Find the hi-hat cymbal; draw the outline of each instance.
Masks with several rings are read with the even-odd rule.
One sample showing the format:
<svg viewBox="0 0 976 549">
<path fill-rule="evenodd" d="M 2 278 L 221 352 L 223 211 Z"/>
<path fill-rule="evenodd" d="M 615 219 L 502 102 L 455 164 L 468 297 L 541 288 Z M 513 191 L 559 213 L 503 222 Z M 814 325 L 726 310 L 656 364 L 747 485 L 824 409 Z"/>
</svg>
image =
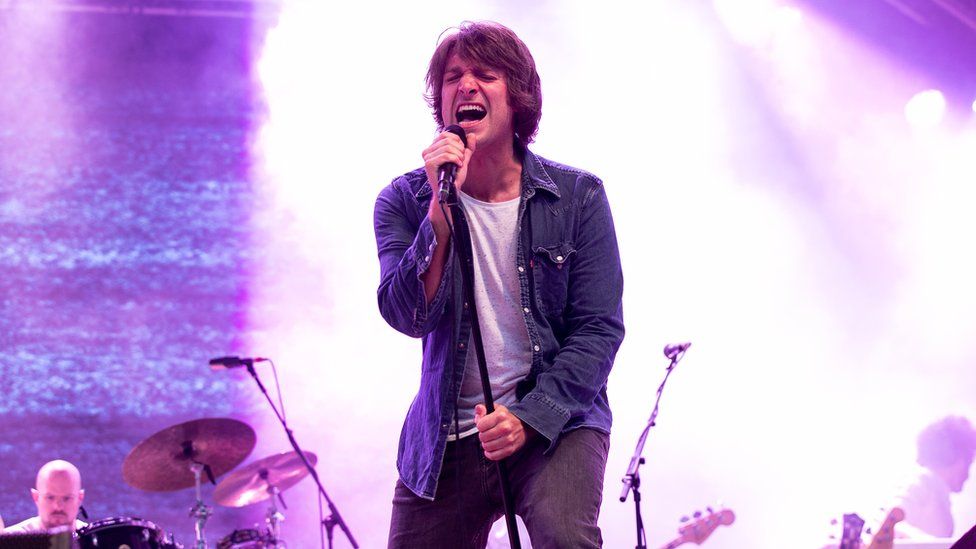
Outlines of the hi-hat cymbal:
<svg viewBox="0 0 976 549">
<path fill-rule="evenodd" d="M 215 478 L 234 468 L 246 458 L 255 446 L 256 438 L 254 430 L 244 422 L 228 418 L 205 418 L 178 424 L 162 430 L 145 439 L 132 449 L 123 462 L 122 471 L 124 480 L 133 487 L 148 491 L 171 491 L 194 487 L 195 477 L 190 466 L 194 462 L 208 466 Z"/>
<path fill-rule="evenodd" d="M 220 505 L 231 507 L 242 507 L 271 498 L 275 487 L 279 492 L 286 490 L 300 481 L 310 473 L 298 453 L 293 451 L 269 456 L 249 464 L 231 473 L 218 484 L 213 493 L 213 500 Z M 314 466 L 317 462 L 317 456 L 309 451 L 304 454 L 309 463 Z"/>
</svg>

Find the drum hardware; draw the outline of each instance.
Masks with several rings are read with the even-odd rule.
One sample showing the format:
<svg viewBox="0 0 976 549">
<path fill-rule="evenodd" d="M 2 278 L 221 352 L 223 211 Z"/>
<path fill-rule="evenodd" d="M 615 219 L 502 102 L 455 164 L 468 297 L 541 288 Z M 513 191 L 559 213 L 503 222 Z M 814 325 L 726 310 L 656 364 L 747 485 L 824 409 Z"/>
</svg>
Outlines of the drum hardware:
<svg viewBox="0 0 976 549">
<path fill-rule="evenodd" d="M 278 502 L 287 511 L 287 506 L 281 495 L 282 492 L 292 487 L 310 474 L 301 457 L 295 451 L 268 456 L 245 466 L 228 474 L 216 487 L 213 494 L 214 502 L 229 507 L 243 507 L 269 499 L 269 507 L 266 514 L 269 547 L 284 547 L 280 534 L 280 523 L 286 518 L 278 508 Z M 309 452 L 304 452 L 305 460 L 314 465 L 317 461 L 316 454 Z"/>
<path fill-rule="evenodd" d="M 101 549 L 126 547 L 132 549 L 183 549 L 173 541 L 171 535 L 165 535 L 159 527 L 150 521 L 132 517 L 113 517 L 95 521 L 84 527 L 78 529 L 76 533 L 77 546 L 83 549 Z"/>
<path fill-rule="evenodd" d="M 124 481 L 135 488 L 148 491 L 175 491 L 191 487 L 195 487 L 195 503 L 188 513 L 195 521 L 195 549 L 208 549 L 204 532 L 205 525 L 212 512 L 203 500 L 201 489 L 201 479 L 204 472 L 211 483 L 216 484 L 216 478 L 229 471 L 241 463 L 254 448 L 256 437 L 252 428 L 243 422 L 228 418 L 206 418 L 186 422 L 161 430 L 136 445 L 124 460 L 122 469 Z"/>
<path fill-rule="evenodd" d="M 192 460 L 190 467 L 194 475 L 195 481 L 195 489 L 196 501 L 189 511 L 189 516 L 195 519 L 195 545 L 197 549 L 207 549 L 207 546 L 204 533 L 205 525 L 213 511 L 203 502 L 201 490 L 201 473 L 206 469 L 212 483 L 213 481 L 212 474 L 206 465 Z"/>
</svg>

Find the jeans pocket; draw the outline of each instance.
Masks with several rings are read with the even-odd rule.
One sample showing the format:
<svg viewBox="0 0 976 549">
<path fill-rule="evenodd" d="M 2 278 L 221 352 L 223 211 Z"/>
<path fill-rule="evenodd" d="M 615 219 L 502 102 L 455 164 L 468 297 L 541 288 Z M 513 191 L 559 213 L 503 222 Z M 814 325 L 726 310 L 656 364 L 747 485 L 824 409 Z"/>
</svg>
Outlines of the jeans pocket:
<svg viewBox="0 0 976 549">
<path fill-rule="evenodd" d="M 573 244 L 568 242 L 549 246 L 534 246 L 533 274 L 535 285 L 536 302 L 542 312 L 547 315 L 560 315 L 566 307 L 568 296 L 568 280 L 570 268 L 576 250 Z"/>
</svg>

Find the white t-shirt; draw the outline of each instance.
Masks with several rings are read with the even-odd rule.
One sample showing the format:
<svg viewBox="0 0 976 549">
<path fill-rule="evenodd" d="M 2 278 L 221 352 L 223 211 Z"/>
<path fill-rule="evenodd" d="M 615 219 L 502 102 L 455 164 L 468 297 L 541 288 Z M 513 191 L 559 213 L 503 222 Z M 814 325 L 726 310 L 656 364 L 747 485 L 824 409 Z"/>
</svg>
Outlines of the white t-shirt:
<svg viewBox="0 0 976 549">
<path fill-rule="evenodd" d="M 39 532 L 48 530 L 43 526 L 39 516 L 35 516 L 13 525 L 4 529 L 4 533 L 33 532 Z M 75 524 L 75 529 L 79 529 L 88 525 L 86 523 L 76 519 Z"/>
<path fill-rule="evenodd" d="M 509 406 L 517 402 L 516 385 L 530 372 L 532 352 L 521 302 L 521 293 L 516 265 L 519 198 L 499 203 L 482 202 L 459 191 L 458 196 L 463 206 L 471 235 L 474 277 L 474 291 L 494 403 Z M 473 339 L 469 339 L 458 407 L 459 430 L 462 438 L 477 432 L 474 422 L 474 406 L 485 402 Z M 452 439 L 455 426 L 451 423 Z"/>
</svg>

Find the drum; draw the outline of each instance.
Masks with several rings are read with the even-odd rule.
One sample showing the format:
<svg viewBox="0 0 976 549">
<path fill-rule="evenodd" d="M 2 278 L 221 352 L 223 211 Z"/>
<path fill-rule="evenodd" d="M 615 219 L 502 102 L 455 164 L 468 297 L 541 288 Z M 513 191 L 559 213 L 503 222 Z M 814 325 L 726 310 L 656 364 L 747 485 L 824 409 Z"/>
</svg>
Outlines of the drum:
<svg viewBox="0 0 976 549">
<path fill-rule="evenodd" d="M 230 534 L 221 539 L 217 545 L 218 549 L 265 549 L 275 547 L 267 533 L 254 529 L 243 529 L 234 531 Z"/>
<path fill-rule="evenodd" d="M 137 518 L 125 517 L 112 517 L 92 522 L 86 526 L 77 530 L 76 534 L 79 547 L 83 549 L 172 549 L 179 546 L 166 539 L 161 529 L 151 522 Z"/>
</svg>

